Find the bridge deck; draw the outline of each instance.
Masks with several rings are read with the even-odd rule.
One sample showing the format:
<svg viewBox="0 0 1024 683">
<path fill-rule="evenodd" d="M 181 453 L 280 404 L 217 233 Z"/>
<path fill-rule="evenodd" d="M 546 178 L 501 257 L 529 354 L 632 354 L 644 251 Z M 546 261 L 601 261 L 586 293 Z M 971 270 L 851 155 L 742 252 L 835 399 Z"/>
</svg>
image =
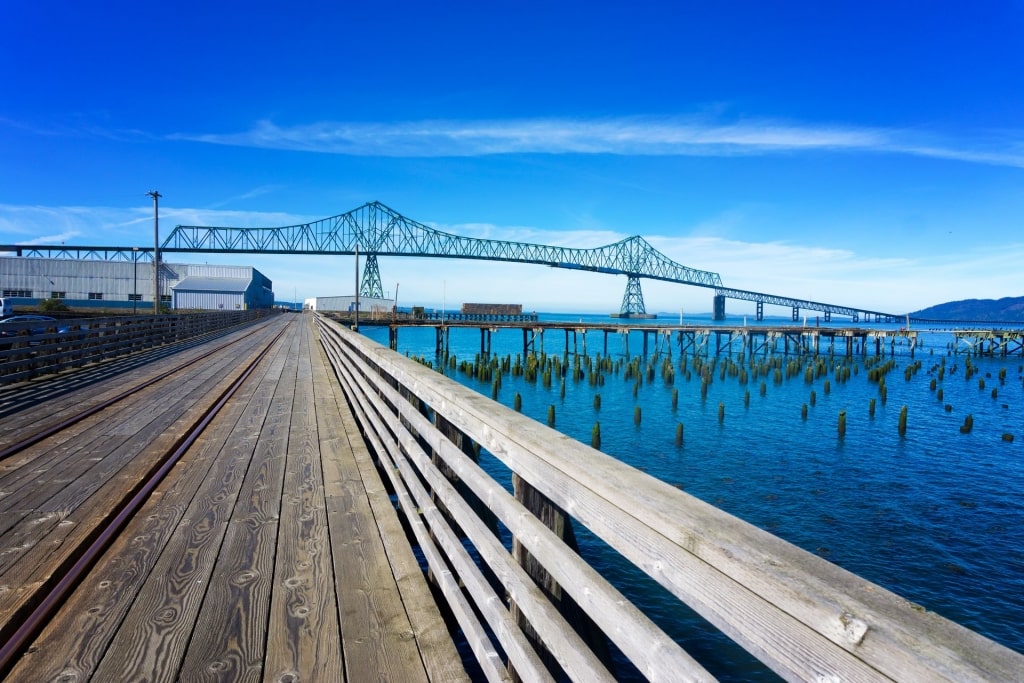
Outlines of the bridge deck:
<svg viewBox="0 0 1024 683">
<path fill-rule="evenodd" d="M 106 498 L 135 481 L 131 471 L 145 469 L 147 454 L 176 437 L 180 422 L 192 420 L 215 390 L 236 376 L 242 359 L 254 355 L 259 336 L 285 331 L 238 394 L 234 396 L 83 579 L 59 612 L 47 622 L 11 670 L 9 680 L 402 680 L 466 680 L 467 675 L 335 378 L 331 374 L 308 316 L 282 315 L 265 322 L 256 338 L 226 360 L 210 352 L 210 361 L 174 379 L 174 384 L 122 408 L 113 418 L 86 424 L 62 444 L 0 461 L 0 626 L 5 638 L 38 599 L 33 593 L 70 561 L 61 550 L 71 536 L 92 534 Z M 117 390 L 126 380 L 120 375 L 7 416 L 3 439 L 55 419 L 68 407 Z M 154 374 L 173 358 L 149 365 L 143 372 Z M 202 357 L 204 347 L 187 352 Z"/>
</svg>

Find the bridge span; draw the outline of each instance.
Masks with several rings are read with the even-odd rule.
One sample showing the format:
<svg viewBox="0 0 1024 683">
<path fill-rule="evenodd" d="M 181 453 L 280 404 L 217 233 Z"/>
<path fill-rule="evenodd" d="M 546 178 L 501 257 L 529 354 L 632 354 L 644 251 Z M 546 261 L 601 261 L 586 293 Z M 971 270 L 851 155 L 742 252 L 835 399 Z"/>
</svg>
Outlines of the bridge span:
<svg viewBox="0 0 1024 683">
<path fill-rule="evenodd" d="M 718 273 L 692 268 L 673 261 L 638 234 L 611 244 L 590 248 L 568 247 L 467 237 L 445 232 L 403 216 L 376 200 L 342 214 L 307 223 L 277 227 L 222 227 L 177 225 L 158 249 L 166 253 L 233 253 L 331 255 L 365 255 L 366 260 L 359 287 L 361 296 L 384 298 L 378 258 L 394 256 L 467 259 L 524 263 L 628 277 L 618 317 L 648 317 L 640 284 L 643 278 L 706 288 L 714 290 L 713 312 L 716 320 L 725 319 L 725 301 L 729 298 L 756 302 L 756 320 L 763 320 L 765 304 L 790 308 L 792 320 L 798 320 L 801 312 L 814 311 L 830 322 L 833 315 L 849 316 L 853 322 L 870 320 L 892 322 L 906 315 L 725 287 Z M 140 258 L 152 261 L 154 248 L 48 245 L 0 245 L 0 251 L 14 253 L 18 256 L 132 261 Z"/>
</svg>

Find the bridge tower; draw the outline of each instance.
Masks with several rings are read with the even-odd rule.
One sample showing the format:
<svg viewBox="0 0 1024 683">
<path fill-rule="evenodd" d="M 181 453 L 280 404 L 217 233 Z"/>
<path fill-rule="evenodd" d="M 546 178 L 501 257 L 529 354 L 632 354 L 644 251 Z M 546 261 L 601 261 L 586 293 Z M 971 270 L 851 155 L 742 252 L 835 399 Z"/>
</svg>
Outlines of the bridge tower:
<svg viewBox="0 0 1024 683">
<path fill-rule="evenodd" d="M 628 278 L 627 285 L 622 302 L 619 314 L 612 317 L 637 318 L 652 318 L 656 316 L 646 313 L 640 281 L 640 276 L 635 274 L 628 274 Z"/>
<path fill-rule="evenodd" d="M 367 255 L 359 292 L 360 296 L 375 298 L 384 298 L 381 278 L 376 254 L 371 254 Z"/>
</svg>

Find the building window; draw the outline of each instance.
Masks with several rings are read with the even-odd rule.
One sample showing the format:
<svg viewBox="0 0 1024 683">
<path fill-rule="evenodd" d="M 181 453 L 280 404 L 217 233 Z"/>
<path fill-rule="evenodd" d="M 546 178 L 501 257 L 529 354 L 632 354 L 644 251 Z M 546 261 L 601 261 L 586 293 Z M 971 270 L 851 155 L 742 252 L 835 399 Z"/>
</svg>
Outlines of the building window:
<svg viewBox="0 0 1024 683">
<path fill-rule="evenodd" d="M 128 300 L 131 301 L 141 301 L 142 299 L 142 295 L 140 294 L 128 294 Z"/>
<path fill-rule="evenodd" d="M 102 300 L 103 298 L 103 294 L 98 292 L 92 292 L 88 293 L 88 299 L 91 300 Z"/>
<path fill-rule="evenodd" d="M 172 299 L 172 295 L 161 295 L 159 300 L 163 303 L 170 303 Z"/>
<path fill-rule="evenodd" d="M 58 291 L 52 291 L 50 297 L 52 299 L 66 299 L 66 292 Z"/>
<path fill-rule="evenodd" d="M 3 297 L 24 297 L 28 298 L 33 296 L 31 290 L 21 289 L 3 289 Z"/>
</svg>

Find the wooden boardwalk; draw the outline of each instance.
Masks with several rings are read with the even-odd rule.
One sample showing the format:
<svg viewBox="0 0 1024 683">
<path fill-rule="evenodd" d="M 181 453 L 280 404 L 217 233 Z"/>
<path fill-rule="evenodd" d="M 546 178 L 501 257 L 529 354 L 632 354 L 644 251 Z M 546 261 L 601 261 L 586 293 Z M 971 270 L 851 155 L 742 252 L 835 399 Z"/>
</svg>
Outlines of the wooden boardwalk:
<svg viewBox="0 0 1024 683">
<path fill-rule="evenodd" d="M 153 465 L 146 458 L 173 444 L 257 350 L 282 332 L 245 382 L 176 464 L 11 666 L 6 681 L 239 681 L 456 681 L 469 679 L 339 385 L 329 368 L 309 316 L 287 314 L 257 323 L 258 331 L 227 352 L 210 352 L 214 342 L 184 352 L 202 361 L 150 391 L 0 462 L 0 630 L 6 640 L 74 557 L 73 548 L 99 533 L 99 523 L 112 515 L 107 502 L 131 490 Z M 17 437 L 182 359 L 165 359 L 70 392 L 4 418 L 0 434 L 0 449 Z"/>
</svg>

